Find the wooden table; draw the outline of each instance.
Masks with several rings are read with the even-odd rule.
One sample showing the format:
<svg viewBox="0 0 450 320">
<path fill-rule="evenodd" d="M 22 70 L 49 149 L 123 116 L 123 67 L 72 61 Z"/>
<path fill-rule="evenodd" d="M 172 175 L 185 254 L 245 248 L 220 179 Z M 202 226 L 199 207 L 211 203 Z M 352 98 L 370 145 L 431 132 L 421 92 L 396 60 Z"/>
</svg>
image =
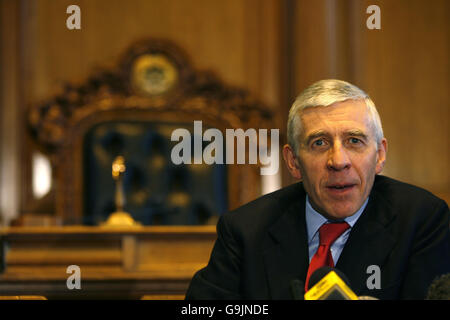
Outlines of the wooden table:
<svg viewBox="0 0 450 320">
<path fill-rule="evenodd" d="M 33 295 L 44 296 L 51 299 L 141 299 L 144 295 L 146 299 L 183 298 L 190 280 L 195 272 L 207 264 L 216 237 L 215 226 L 177 226 L 113 227 L 63 226 L 65 227 L 13 227 L 0 229 L 1 252 L 0 281 L 0 296 L 14 296 Z M 78 265 L 80 272 L 80 289 L 69 289 L 67 283 L 72 274 L 67 272 L 70 265 Z"/>
</svg>

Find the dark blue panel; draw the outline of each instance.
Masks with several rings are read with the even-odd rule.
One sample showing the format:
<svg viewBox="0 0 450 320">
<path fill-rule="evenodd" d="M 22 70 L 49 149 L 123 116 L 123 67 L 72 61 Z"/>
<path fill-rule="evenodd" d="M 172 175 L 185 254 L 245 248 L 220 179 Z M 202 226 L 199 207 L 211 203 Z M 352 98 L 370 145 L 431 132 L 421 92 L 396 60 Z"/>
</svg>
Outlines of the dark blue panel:
<svg viewBox="0 0 450 320">
<path fill-rule="evenodd" d="M 106 220 L 110 213 L 115 210 L 114 205 L 115 184 L 111 174 L 111 164 L 119 154 L 125 158 L 127 169 L 123 179 L 126 198 L 125 210 L 131 214 L 134 219 L 145 225 L 192 225 L 214 223 L 219 215 L 227 211 L 227 180 L 226 165 L 215 164 L 209 165 L 173 164 L 170 157 L 172 148 L 178 143 L 170 141 L 171 133 L 178 128 L 185 128 L 193 134 L 193 124 L 154 123 L 144 122 L 109 122 L 95 126 L 86 134 L 84 144 L 84 224 L 96 225 Z"/>
</svg>

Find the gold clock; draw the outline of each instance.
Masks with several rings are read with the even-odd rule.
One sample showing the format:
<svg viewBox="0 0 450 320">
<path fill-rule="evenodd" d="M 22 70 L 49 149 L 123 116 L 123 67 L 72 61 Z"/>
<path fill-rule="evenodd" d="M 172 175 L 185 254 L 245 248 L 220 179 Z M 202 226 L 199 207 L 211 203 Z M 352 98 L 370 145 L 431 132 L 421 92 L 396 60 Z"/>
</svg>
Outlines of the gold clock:
<svg viewBox="0 0 450 320">
<path fill-rule="evenodd" d="M 139 94 L 150 96 L 158 96 L 166 93 L 175 86 L 178 80 L 178 71 L 175 65 L 165 56 L 161 54 L 144 54 L 136 59 L 133 64 L 131 72 L 131 80 L 133 89 Z"/>
</svg>

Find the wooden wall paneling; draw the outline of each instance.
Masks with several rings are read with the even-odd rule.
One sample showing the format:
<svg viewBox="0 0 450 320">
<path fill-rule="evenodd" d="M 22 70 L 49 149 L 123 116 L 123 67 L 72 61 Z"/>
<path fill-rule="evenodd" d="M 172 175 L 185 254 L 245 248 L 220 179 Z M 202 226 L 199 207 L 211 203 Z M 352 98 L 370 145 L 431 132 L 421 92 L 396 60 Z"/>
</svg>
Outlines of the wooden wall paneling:
<svg viewBox="0 0 450 320">
<path fill-rule="evenodd" d="M 35 69 L 39 68 L 39 74 L 31 88 L 34 91 L 31 98 L 38 99 L 48 96 L 59 82 L 83 80 L 95 66 L 113 65 L 125 48 L 138 39 L 149 37 L 166 38 L 173 41 L 186 50 L 192 58 L 194 66 L 199 69 L 210 69 L 216 71 L 225 82 L 233 85 L 247 87 L 252 90 L 258 86 L 260 79 L 258 75 L 260 65 L 248 62 L 259 61 L 258 57 L 261 53 L 258 42 L 262 35 L 259 33 L 261 21 L 255 10 L 254 1 L 233 0 L 224 2 L 200 0 L 182 1 L 177 0 L 163 1 L 154 1 L 136 0 L 125 3 L 121 1 L 78 1 L 82 14 L 82 30 L 69 31 L 65 26 L 65 10 L 70 1 L 55 1 L 43 0 L 33 9 L 36 16 L 35 25 L 29 24 L 28 28 L 37 30 L 35 34 L 40 41 L 40 45 L 30 49 L 36 58 L 33 62 Z M 42 87 L 36 87 L 39 82 Z M 251 38 L 256 44 L 252 45 Z"/>
<path fill-rule="evenodd" d="M 450 47 L 450 23 L 446 14 L 450 9 L 450 3 L 446 1 L 423 2 L 424 1 L 378 1 L 381 11 L 381 30 L 369 30 L 364 27 L 367 15 L 357 15 L 353 17 L 359 27 L 356 41 L 360 46 L 360 53 L 356 62 L 356 80 L 371 96 L 376 104 L 383 122 L 385 134 L 389 143 L 387 165 L 384 174 L 425 188 L 450 201 L 450 171 L 447 166 L 450 161 L 450 98 L 448 89 L 450 85 L 450 65 L 449 61 Z M 360 11 L 369 5 L 372 1 L 356 2 L 353 3 Z"/>
<path fill-rule="evenodd" d="M 317 1 L 300 0 L 295 2 L 294 8 L 295 16 L 293 17 L 294 23 L 293 39 L 294 45 L 292 49 L 294 58 L 293 65 L 295 71 L 294 86 L 296 95 L 313 83 L 321 79 L 336 78 L 350 81 L 354 78 L 353 73 L 353 56 L 352 51 L 353 47 L 352 30 L 353 26 L 349 20 L 352 7 L 349 1 L 322 0 Z"/>
<path fill-rule="evenodd" d="M 200 0 L 181 1 L 177 0 L 161 1 L 133 0 L 126 3 L 116 0 L 78 1 L 81 11 L 81 30 L 67 30 L 66 25 L 66 8 L 73 2 L 68 0 L 56 1 L 21 1 L 22 22 L 21 43 L 24 54 L 20 61 L 24 71 L 21 84 L 24 106 L 36 103 L 60 91 L 64 83 L 80 83 L 96 68 L 114 66 L 124 49 L 136 40 L 149 37 L 165 38 L 173 41 L 186 51 L 190 57 L 194 68 L 201 70 L 212 70 L 227 84 L 247 88 L 254 96 L 275 109 L 280 103 L 281 96 L 279 84 L 281 80 L 280 65 L 280 19 L 279 15 L 282 2 L 274 0 L 267 1 L 249 0 L 214 1 Z M 26 212 L 35 210 L 30 187 L 27 183 L 31 178 L 30 162 L 33 143 L 25 139 L 22 149 L 25 170 L 23 174 L 24 191 L 21 204 L 22 211 Z M 280 127 L 284 107 L 277 114 L 276 122 Z"/>
<path fill-rule="evenodd" d="M 21 188 L 20 179 L 20 139 L 21 133 L 19 129 L 16 125 L 20 118 L 19 77 L 19 44 L 18 39 L 20 22 L 19 19 L 19 7 L 17 2 L 2 0 L 0 3 L 0 75 L 0 225 L 8 225 L 11 220 L 16 217 L 19 210 L 20 192 Z"/>
<path fill-rule="evenodd" d="M 350 25 L 348 20 L 349 12 L 349 4 L 345 1 L 323 0 L 316 1 L 298 0 L 291 4 L 292 11 L 291 38 L 292 45 L 290 47 L 292 58 L 291 66 L 293 74 L 290 78 L 292 89 L 289 104 L 285 109 L 286 119 L 290 107 L 298 94 L 311 84 L 322 79 L 337 78 L 349 81 L 353 80 L 351 65 L 351 48 Z M 296 182 L 293 178 L 285 174 L 286 184 Z"/>
<path fill-rule="evenodd" d="M 293 40 L 294 39 L 295 9 L 296 0 L 287 0 L 281 2 L 280 15 L 280 36 L 279 41 L 280 53 L 279 57 L 280 69 L 280 81 L 278 86 L 280 91 L 280 114 L 282 115 L 280 129 L 280 166 L 282 182 L 283 187 L 288 185 L 294 182 L 290 174 L 285 165 L 282 153 L 282 146 L 287 143 L 287 134 L 286 136 L 288 113 L 296 94 L 296 90 L 294 86 L 295 73 L 294 66 L 295 57 L 293 48 L 295 44 Z"/>
<path fill-rule="evenodd" d="M 384 174 L 425 188 L 450 201 L 450 171 L 447 166 L 450 161 L 449 96 L 450 78 L 449 55 L 450 23 L 446 16 L 450 6 L 448 1 L 441 0 L 430 2 L 418 1 L 376 1 L 381 10 L 381 30 L 369 30 L 366 26 L 367 15 L 366 10 L 374 1 L 360 1 L 356 0 L 340 1 L 331 0 L 315 1 L 295 1 L 295 14 L 293 31 L 294 87 L 298 93 L 314 81 L 327 78 L 338 78 L 350 81 L 369 93 L 378 108 L 389 144 L 387 164 Z"/>
<path fill-rule="evenodd" d="M 330 77 L 331 73 L 330 69 L 331 55 L 327 23 L 327 5 L 326 1 L 311 1 L 301 0 L 295 2 L 294 30 L 292 40 L 294 44 L 292 49 L 294 53 L 293 69 L 295 70 L 295 77 L 293 80 L 294 84 L 295 96 L 309 85 L 318 80 Z"/>
</svg>

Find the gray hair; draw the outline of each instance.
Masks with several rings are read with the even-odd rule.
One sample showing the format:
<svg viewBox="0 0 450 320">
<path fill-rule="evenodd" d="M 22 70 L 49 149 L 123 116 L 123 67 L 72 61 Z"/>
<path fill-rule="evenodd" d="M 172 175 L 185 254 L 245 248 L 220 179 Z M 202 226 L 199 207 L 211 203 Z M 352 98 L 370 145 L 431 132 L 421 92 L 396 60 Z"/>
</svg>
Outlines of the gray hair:
<svg viewBox="0 0 450 320">
<path fill-rule="evenodd" d="M 378 146 L 384 136 L 380 118 L 374 103 L 367 94 L 356 86 L 341 80 L 329 79 L 319 81 L 314 83 L 304 90 L 295 100 L 289 112 L 287 127 L 287 137 L 288 143 L 294 150 L 296 155 L 298 152 L 299 143 L 298 139 L 302 129 L 301 117 L 301 113 L 304 109 L 308 108 L 331 105 L 335 103 L 347 100 L 364 100 L 368 110 L 369 115 L 372 119 L 372 123 L 375 133 L 375 138 Z"/>
</svg>

